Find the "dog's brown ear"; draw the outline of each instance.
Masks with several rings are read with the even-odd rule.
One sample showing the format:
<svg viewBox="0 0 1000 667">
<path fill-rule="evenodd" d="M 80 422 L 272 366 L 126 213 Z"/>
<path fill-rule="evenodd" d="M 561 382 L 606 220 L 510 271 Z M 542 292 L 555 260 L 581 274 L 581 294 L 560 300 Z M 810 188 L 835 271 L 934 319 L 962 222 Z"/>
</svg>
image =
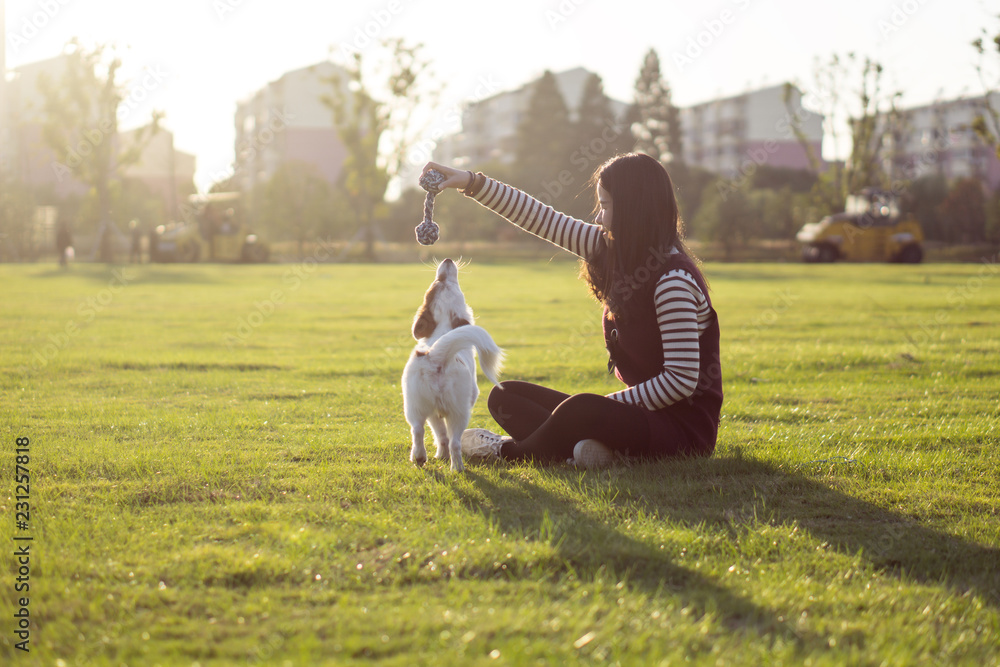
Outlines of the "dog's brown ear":
<svg viewBox="0 0 1000 667">
<path fill-rule="evenodd" d="M 435 285 L 426 292 L 424 300 L 417 312 L 414 321 L 412 331 L 413 337 L 418 340 L 430 336 L 438 325 L 433 315 L 433 310 L 432 306 L 436 293 Z"/>
<path fill-rule="evenodd" d="M 430 336 L 436 328 L 437 324 L 431 312 L 431 310 L 422 306 L 418 311 L 414 321 L 412 333 L 414 338 L 418 340 Z"/>
</svg>

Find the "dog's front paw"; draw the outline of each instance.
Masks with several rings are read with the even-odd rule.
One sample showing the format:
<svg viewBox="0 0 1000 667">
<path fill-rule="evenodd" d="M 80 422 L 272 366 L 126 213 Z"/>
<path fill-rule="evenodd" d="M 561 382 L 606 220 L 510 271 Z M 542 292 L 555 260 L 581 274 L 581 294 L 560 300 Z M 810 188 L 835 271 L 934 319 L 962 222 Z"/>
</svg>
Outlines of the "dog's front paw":
<svg viewBox="0 0 1000 667">
<path fill-rule="evenodd" d="M 426 451 L 422 448 L 414 448 L 412 450 L 411 448 L 410 461 L 416 465 L 420 467 L 424 466 L 427 460 Z"/>
<path fill-rule="evenodd" d="M 454 441 L 449 448 L 450 452 L 451 469 L 456 472 L 464 472 L 464 467 L 463 458 L 460 441 Z"/>
</svg>

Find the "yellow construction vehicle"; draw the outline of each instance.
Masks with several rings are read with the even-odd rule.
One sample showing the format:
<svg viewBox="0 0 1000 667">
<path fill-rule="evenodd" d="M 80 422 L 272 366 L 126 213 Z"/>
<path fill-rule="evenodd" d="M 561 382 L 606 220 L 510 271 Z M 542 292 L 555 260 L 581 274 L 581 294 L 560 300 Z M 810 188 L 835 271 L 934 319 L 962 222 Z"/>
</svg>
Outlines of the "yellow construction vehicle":
<svg viewBox="0 0 1000 667">
<path fill-rule="evenodd" d="M 237 192 L 216 193 L 191 195 L 188 200 L 183 222 L 174 222 L 157 227 L 150 239 L 150 257 L 153 262 L 188 262 L 207 261 L 230 262 L 266 262 L 270 255 L 270 247 L 248 228 L 241 206 L 242 195 Z"/>
<path fill-rule="evenodd" d="M 839 260 L 851 261 L 919 263 L 923 258 L 923 233 L 918 221 L 912 216 L 900 216 L 898 200 L 892 193 L 875 188 L 865 188 L 860 193 L 847 196 L 844 212 L 825 217 L 819 222 L 805 224 L 795 237 L 802 245 L 803 259 L 808 262 L 831 262 Z"/>
</svg>

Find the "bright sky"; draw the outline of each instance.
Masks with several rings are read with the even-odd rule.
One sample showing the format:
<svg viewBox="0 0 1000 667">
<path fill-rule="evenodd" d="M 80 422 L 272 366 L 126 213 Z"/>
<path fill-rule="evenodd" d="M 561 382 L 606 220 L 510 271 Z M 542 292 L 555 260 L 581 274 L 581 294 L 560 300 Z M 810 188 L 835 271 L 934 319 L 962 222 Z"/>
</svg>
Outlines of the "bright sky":
<svg viewBox="0 0 1000 667">
<path fill-rule="evenodd" d="M 288 71 L 336 56 L 342 43 L 364 46 L 365 33 L 422 42 L 445 92 L 439 113 L 492 92 L 518 87 L 548 69 L 558 71 L 582 66 L 601 75 L 609 95 L 628 102 L 645 51 L 655 47 L 676 103 L 683 106 L 791 80 L 809 89 L 814 59 L 851 51 L 874 58 L 885 66 L 887 84 L 903 91 L 902 105 L 911 106 L 984 91 L 974 68 L 977 58 L 970 44 L 985 26 L 991 36 L 1000 30 L 1000 0 L 704 0 L 696 2 L 637 0 L 506 0 L 489 4 L 474 0 L 177 0 L 157 2 L 130 0 L 6 0 L 6 55 L 8 68 L 57 55 L 70 38 L 79 37 L 85 45 L 112 42 L 127 48 L 122 54 L 133 84 L 156 82 L 129 116 L 129 122 L 145 119 L 153 108 L 163 110 L 178 148 L 198 156 L 197 186 L 205 190 L 210 174 L 227 170 L 233 159 L 235 103 Z"/>
</svg>

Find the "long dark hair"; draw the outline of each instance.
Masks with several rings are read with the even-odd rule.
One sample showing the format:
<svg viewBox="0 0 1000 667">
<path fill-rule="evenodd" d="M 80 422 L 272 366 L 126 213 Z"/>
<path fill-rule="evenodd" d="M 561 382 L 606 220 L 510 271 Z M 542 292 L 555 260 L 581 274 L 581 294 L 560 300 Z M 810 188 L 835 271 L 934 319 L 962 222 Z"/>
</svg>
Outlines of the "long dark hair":
<svg viewBox="0 0 1000 667">
<path fill-rule="evenodd" d="M 697 261 L 683 243 L 683 226 L 670 176 L 659 161 L 643 153 L 629 153 L 612 158 L 599 167 L 589 181 L 596 194 L 598 184 L 612 196 L 611 222 L 606 246 L 591 259 L 582 261 L 581 273 L 595 297 L 617 315 L 621 315 L 623 303 L 646 281 L 657 279 L 659 274 L 649 269 L 673 248 Z"/>
</svg>

